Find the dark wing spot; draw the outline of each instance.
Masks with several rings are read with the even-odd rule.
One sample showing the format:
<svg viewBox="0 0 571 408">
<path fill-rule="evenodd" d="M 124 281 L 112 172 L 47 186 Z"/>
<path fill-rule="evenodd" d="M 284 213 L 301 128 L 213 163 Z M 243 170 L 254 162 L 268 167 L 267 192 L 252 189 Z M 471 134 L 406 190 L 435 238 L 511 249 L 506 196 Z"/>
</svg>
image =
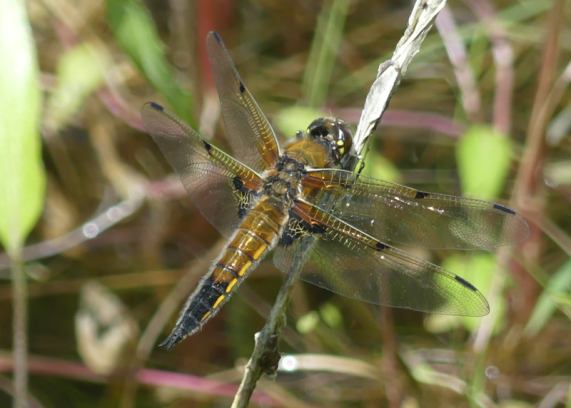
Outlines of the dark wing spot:
<svg viewBox="0 0 571 408">
<path fill-rule="evenodd" d="M 210 151 L 212 148 L 211 144 L 210 144 L 207 142 L 203 140 L 204 141 L 202 141 L 205 148 L 207 152 L 211 152 Z"/>
<path fill-rule="evenodd" d="M 217 42 L 220 44 L 222 43 L 222 40 L 218 32 L 214 31 L 213 30 L 212 34 Z"/>
<path fill-rule="evenodd" d="M 425 198 L 430 195 L 430 193 L 419 191 L 417 191 L 415 197 L 415 199 L 421 199 Z"/>
<path fill-rule="evenodd" d="M 516 214 L 515 211 L 509 208 L 499 204 L 495 204 L 492 206 L 496 209 L 509 214 L 514 215 Z"/>
<path fill-rule="evenodd" d="M 460 283 L 465 287 L 475 292 L 479 291 L 477 289 L 477 288 L 467 281 L 461 277 L 457 275 L 455 275 L 454 278 L 456 281 Z"/>
<path fill-rule="evenodd" d="M 244 93 L 245 92 L 245 88 L 244 84 L 240 81 L 239 85 L 239 89 L 240 93 Z"/>
<path fill-rule="evenodd" d="M 387 248 L 387 245 L 386 245 L 379 241 L 378 240 L 375 246 L 378 251 L 381 251 Z"/>
<path fill-rule="evenodd" d="M 153 102 L 149 102 L 149 106 L 154 109 L 158 111 L 164 111 L 164 109 L 160 104 Z"/>
</svg>

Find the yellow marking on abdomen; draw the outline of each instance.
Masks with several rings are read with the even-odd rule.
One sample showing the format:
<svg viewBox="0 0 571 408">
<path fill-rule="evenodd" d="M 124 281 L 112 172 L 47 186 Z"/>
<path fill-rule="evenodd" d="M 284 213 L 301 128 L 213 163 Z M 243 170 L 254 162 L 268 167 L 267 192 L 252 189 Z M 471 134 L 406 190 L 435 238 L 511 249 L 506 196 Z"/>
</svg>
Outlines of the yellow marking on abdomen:
<svg viewBox="0 0 571 408">
<path fill-rule="evenodd" d="M 263 196 L 246 216 L 228 243 L 226 247 L 192 295 L 180 315 L 170 341 L 168 344 L 172 346 L 186 336 L 194 333 L 220 310 L 223 304 L 228 300 L 244 278 L 256 265 L 264 255 L 277 241 L 280 232 L 287 221 L 288 215 L 279 204 L 272 201 L 271 197 Z"/>
<path fill-rule="evenodd" d="M 233 247 L 234 239 L 229 245 L 224 253 L 219 260 L 218 265 L 223 265 L 225 269 L 229 270 L 238 276 L 242 276 L 251 266 L 254 261 L 255 260 L 239 248 Z M 234 243 L 239 245 L 239 242 Z"/>
<path fill-rule="evenodd" d="M 261 256 L 266 250 L 269 246 L 269 243 L 264 240 L 255 233 L 249 230 L 243 229 L 237 230 L 237 232 L 233 240 L 229 243 L 228 247 L 238 249 L 249 258 L 253 261 L 259 260 Z"/>
<path fill-rule="evenodd" d="M 213 304 L 212 307 L 212 308 L 216 308 L 224 299 L 227 296 L 223 295 L 220 295 Z"/>
<path fill-rule="evenodd" d="M 229 282 L 228 286 L 226 288 L 226 292 L 229 293 L 231 292 L 233 287 L 238 283 L 238 279 L 234 279 L 233 281 Z"/>
</svg>

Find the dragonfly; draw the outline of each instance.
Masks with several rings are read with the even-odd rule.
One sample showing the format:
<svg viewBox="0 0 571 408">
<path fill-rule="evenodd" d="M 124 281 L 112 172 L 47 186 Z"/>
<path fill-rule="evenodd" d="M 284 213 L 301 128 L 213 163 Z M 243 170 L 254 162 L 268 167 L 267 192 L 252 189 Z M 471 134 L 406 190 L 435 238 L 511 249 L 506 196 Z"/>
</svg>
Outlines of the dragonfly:
<svg viewBox="0 0 571 408">
<path fill-rule="evenodd" d="M 489 305 L 483 294 L 467 280 L 428 261 L 414 256 L 406 248 L 417 246 L 434 249 L 490 250 L 526 238 L 528 230 L 527 222 L 512 209 L 501 204 L 457 196 L 428 192 L 355 174 L 342 168 L 351 150 L 352 138 L 348 126 L 341 119 L 326 117 L 315 119 L 305 131 L 299 131 L 290 142 L 282 146 L 272 126 L 241 78 L 219 34 L 211 31 L 206 40 L 209 59 L 221 105 L 221 113 L 232 155 L 217 147 L 155 102 L 147 102 L 141 110 L 145 127 L 181 180 L 194 204 L 202 214 L 227 240 L 225 246 L 183 306 L 173 330 L 160 346 L 170 349 L 187 337 L 197 332 L 220 311 L 240 285 L 270 252 L 274 251 L 274 265 L 287 274 L 295 258 L 304 257 L 300 278 L 307 282 L 339 294 L 374 304 L 442 314 L 466 316 L 483 316 L 489 313 Z"/>
</svg>

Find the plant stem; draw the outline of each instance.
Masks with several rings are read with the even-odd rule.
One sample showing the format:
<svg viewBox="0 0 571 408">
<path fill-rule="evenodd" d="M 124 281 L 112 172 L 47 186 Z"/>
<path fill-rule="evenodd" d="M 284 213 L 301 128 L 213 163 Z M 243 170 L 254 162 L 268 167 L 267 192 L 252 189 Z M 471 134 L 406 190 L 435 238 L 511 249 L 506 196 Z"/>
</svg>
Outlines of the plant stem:
<svg viewBox="0 0 571 408">
<path fill-rule="evenodd" d="M 28 380 L 27 367 L 27 286 L 24 266 L 21 258 L 18 256 L 12 258 L 11 266 L 13 299 L 13 339 L 14 361 L 14 388 L 15 392 L 13 406 L 15 408 L 26 408 Z"/>
<path fill-rule="evenodd" d="M 263 373 L 270 374 L 275 373 L 280 357 L 278 349 L 279 334 L 286 322 L 286 312 L 290 297 L 292 287 L 296 281 L 304 263 L 304 256 L 314 243 L 313 238 L 309 238 L 304 241 L 301 252 L 303 255 L 296 257 L 292 262 L 290 270 L 287 275 L 285 280 L 279 291 L 267 321 L 262 330 L 256 334 L 254 350 L 246 366 L 244 375 L 239 388 L 232 403 L 232 408 L 242 408 L 247 407 L 258 380 Z"/>
</svg>

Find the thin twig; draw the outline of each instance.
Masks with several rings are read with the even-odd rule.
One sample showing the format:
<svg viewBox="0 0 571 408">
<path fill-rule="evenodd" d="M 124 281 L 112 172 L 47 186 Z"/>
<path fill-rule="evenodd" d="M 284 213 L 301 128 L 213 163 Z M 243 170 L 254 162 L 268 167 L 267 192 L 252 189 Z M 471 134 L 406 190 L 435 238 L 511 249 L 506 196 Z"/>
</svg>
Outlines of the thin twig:
<svg viewBox="0 0 571 408">
<path fill-rule="evenodd" d="M 354 158 L 343 165 L 345 169 L 354 170 L 355 166 L 360 158 L 369 137 L 377 125 L 387 106 L 392 94 L 405 72 L 431 27 L 435 17 L 445 4 L 445 0 L 418 0 L 413 7 L 406 31 L 398 44 L 391 60 L 380 65 L 377 76 L 368 94 L 355 136 L 351 154 Z M 279 292 L 267 322 L 261 331 L 256 334 L 254 350 L 247 364 L 238 392 L 235 397 L 232 406 L 234 408 L 246 407 L 259 379 L 263 373 L 271 375 L 275 374 L 280 357 L 278 347 L 280 332 L 285 324 L 287 306 L 289 302 L 291 290 L 300 272 L 304 262 L 304 256 L 313 244 L 313 239 L 308 239 L 303 242 L 302 255 L 294 259 L 286 279 Z"/>
<path fill-rule="evenodd" d="M 277 296 L 266 324 L 260 332 L 256 333 L 254 350 L 245 368 L 245 372 L 238 391 L 233 401 L 232 408 L 242 408 L 247 406 L 258 380 L 263 373 L 269 374 L 273 374 L 277 369 L 280 357 L 277 347 L 280 332 L 286 321 L 285 313 L 289 302 L 291 290 L 301 270 L 304 261 L 303 255 L 293 260 L 291 268 Z M 313 242 L 312 238 L 305 241 L 306 248 L 303 248 L 303 254 L 309 248 Z"/>
<path fill-rule="evenodd" d="M 12 257 L 11 265 L 13 296 L 13 338 L 14 360 L 14 408 L 26 408 L 28 395 L 27 394 L 28 379 L 27 364 L 27 283 L 23 263 L 20 256 Z"/>
<path fill-rule="evenodd" d="M 79 227 L 59 237 L 25 247 L 23 251 L 22 260 L 27 262 L 41 259 L 58 254 L 98 236 L 104 231 L 110 228 L 131 215 L 143 205 L 144 201 L 144 195 L 136 195 L 109 207 L 83 224 Z M 0 253 L 0 269 L 7 267 L 9 264 L 9 259 L 6 254 Z"/>
<path fill-rule="evenodd" d="M 516 208 L 521 208 L 523 213 L 526 217 L 534 220 L 531 229 L 530 237 L 527 241 L 523 242 L 518 250 L 522 255 L 519 261 L 523 264 L 535 265 L 543 244 L 540 231 L 537 226 L 545 213 L 545 194 L 543 184 L 538 176 L 542 168 L 545 151 L 545 132 L 550 112 L 545 109 L 546 102 L 549 102 L 549 96 L 555 74 L 556 60 L 559 53 L 559 38 L 561 27 L 563 23 L 562 15 L 563 1 L 553 2 L 552 8 L 546 19 L 547 33 L 544 46 L 543 55 L 536 93 L 527 132 L 526 147 L 520 163 L 512 196 L 512 202 Z M 521 322 L 527 319 L 535 302 L 537 288 L 537 284 L 531 281 L 525 272 L 519 268 L 512 268 L 512 274 L 520 286 L 517 298 L 521 299 L 519 304 L 514 305 L 514 309 L 518 314 Z M 493 306 L 492 313 L 484 317 L 474 338 L 474 348 L 476 352 L 481 352 L 488 346 L 496 319 Z M 487 296 L 492 305 L 500 295 L 505 285 L 506 277 L 500 273 L 495 273 L 492 284 L 492 293 Z M 505 247 L 498 251 L 498 265 L 507 265 L 510 257 L 510 250 Z"/>
<path fill-rule="evenodd" d="M 161 200 L 175 198 L 182 196 L 184 191 L 178 179 L 168 177 L 162 180 L 149 182 L 144 185 L 140 185 L 131 190 L 127 199 L 110 205 L 102 201 L 101 206 L 104 210 L 98 210 L 96 215 L 86 221 L 76 228 L 58 237 L 26 246 L 22 251 L 22 261 L 27 262 L 35 261 L 59 254 L 67 250 L 82 244 L 99 236 L 105 231 L 134 214 L 144 204 L 146 199 L 157 199 Z M 10 259 L 8 255 L 0 252 L 0 278 L 9 277 L 2 274 L 2 270 L 10 267 Z"/>
<path fill-rule="evenodd" d="M 505 30 L 499 23 L 492 5 L 488 0 L 466 0 L 467 4 L 484 24 L 489 34 L 492 47 L 492 54 L 495 66 L 495 77 L 494 110 L 493 119 L 494 127 L 503 134 L 507 135 L 511 132 L 513 90 L 514 82 L 513 50 Z"/>
<path fill-rule="evenodd" d="M 0 377 L 0 391 L 2 391 L 6 394 L 11 396 L 14 395 L 14 385 L 10 379 L 4 377 Z M 33 396 L 29 395 L 27 399 L 27 408 L 43 408 L 43 405 Z"/>
<path fill-rule="evenodd" d="M 463 108 L 468 118 L 473 122 L 478 122 L 482 120 L 481 103 L 481 99 L 473 72 L 468 62 L 467 53 L 460 34 L 458 30 L 452 13 L 448 7 L 445 7 L 436 19 L 436 26 L 442 39 L 450 61 L 454 69 L 454 72 L 460 92 Z"/>
</svg>

